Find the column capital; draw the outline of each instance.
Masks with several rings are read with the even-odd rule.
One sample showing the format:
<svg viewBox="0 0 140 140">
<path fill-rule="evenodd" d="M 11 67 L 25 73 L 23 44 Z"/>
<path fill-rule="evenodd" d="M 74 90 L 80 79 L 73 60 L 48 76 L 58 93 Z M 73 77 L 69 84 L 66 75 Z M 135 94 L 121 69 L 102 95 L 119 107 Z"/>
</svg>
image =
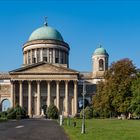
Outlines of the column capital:
<svg viewBox="0 0 140 140">
<path fill-rule="evenodd" d="M 40 80 L 36 80 L 37 83 L 40 83 L 42 81 Z"/>
<path fill-rule="evenodd" d="M 67 85 L 68 84 L 70 80 L 66 80 L 64 81 Z"/>
<path fill-rule="evenodd" d="M 27 80 L 28 84 L 31 84 L 32 80 L 28 80 L 28 82 Z"/>
<path fill-rule="evenodd" d="M 61 81 L 62 80 L 56 80 L 56 82 L 58 85 Z"/>
<path fill-rule="evenodd" d="M 47 83 L 51 83 L 53 81 L 51 80 L 46 80 Z"/>
</svg>

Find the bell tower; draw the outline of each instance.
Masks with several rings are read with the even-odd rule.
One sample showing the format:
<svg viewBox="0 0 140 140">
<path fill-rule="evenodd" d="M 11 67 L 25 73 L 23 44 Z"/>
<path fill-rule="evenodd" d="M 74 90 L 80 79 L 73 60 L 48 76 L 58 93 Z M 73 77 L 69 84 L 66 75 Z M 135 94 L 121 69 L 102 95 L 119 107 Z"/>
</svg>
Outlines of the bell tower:
<svg viewBox="0 0 140 140">
<path fill-rule="evenodd" d="M 94 77 L 102 77 L 105 71 L 108 70 L 108 62 L 109 56 L 106 50 L 100 45 L 94 52 L 92 56 L 93 72 L 92 70 L 93 76 Z"/>
</svg>

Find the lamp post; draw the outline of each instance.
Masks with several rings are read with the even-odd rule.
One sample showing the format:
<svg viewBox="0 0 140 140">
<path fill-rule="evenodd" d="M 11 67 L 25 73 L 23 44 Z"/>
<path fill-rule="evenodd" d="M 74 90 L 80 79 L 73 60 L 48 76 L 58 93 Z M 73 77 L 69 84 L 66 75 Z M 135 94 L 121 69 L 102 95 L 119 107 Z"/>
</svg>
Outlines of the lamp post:
<svg viewBox="0 0 140 140">
<path fill-rule="evenodd" d="M 85 81 L 83 81 L 83 94 L 82 92 L 83 100 L 83 108 L 82 121 L 82 128 L 81 133 L 84 134 L 85 132 L 85 114 L 84 110 L 85 106 L 85 100 L 86 88 Z"/>
</svg>

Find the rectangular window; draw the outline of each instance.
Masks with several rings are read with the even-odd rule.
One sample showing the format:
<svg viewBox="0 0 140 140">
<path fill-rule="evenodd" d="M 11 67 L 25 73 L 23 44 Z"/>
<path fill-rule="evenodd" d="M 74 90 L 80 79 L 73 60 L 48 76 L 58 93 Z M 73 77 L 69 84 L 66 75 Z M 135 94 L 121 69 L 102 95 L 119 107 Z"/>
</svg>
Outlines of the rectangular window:
<svg viewBox="0 0 140 140">
<path fill-rule="evenodd" d="M 59 59 L 57 58 L 55 58 L 55 63 L 59 63 Z"/>
<path fill-rule="evenodd" d="M 43 61 L 46 61 L 47 63 L 47 57 L 43 57 Z"/>
</svg>

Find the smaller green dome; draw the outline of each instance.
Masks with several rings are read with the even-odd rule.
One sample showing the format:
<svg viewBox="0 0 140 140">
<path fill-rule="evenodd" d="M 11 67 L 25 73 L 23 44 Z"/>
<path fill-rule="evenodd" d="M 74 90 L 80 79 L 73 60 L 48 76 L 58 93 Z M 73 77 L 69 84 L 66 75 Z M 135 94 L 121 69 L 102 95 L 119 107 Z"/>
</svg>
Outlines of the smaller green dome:
<svg viewBox="0 0 140 140">
<path fill-rule="evenodd" d="M 46 40 L 50 39 L 54 40 L 63 41 L 63 39 L 60 33 L 55 29 L 51 27 L 45 25 L 41 27 L 32 32 L 32 33 L 29 38 L 28 41 L 39 40 Z"/>
<path fill-rule="evenodd" d="M 93 55 L 108 55 L 107 51 L 102 47 L 101 46 L 95 50 Z"/>
</svg>

